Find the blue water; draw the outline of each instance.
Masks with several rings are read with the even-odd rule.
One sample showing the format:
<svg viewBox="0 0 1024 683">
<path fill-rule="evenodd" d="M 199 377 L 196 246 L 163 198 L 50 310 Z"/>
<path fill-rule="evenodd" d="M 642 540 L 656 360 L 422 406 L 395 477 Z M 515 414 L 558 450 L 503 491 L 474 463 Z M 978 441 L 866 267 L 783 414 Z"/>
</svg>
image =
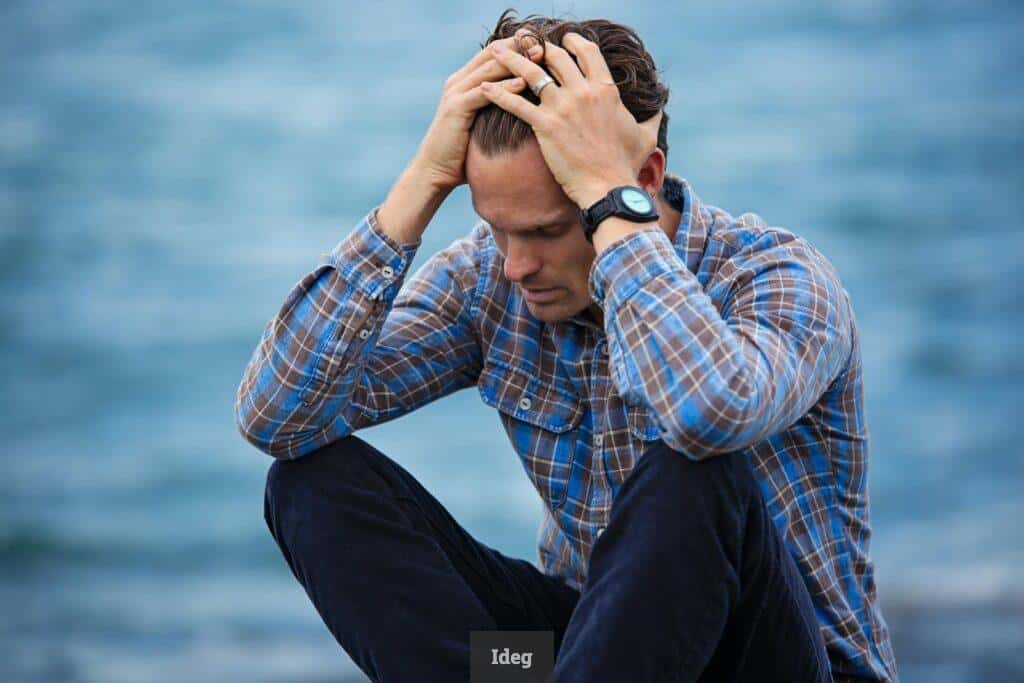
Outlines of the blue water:
<svg viewBox="0 0 1024 683">
<path fill-rule="evenodd" d="M 505 4 L 411 3 L 215 3 L 190 0 L 160 6 L 127 2 L 19 2 L 0 8 L 0 365 L 3 381 L 4 473 L 0 485 L 0 679 L 20 681 L 278 681 L 359 679 L 284 564 L 262 521 L 262 483 L 270 459 L 242 442 L 231 419 L 234 390 L 262 328 L 293 285 L 384 195 L 426 131 L 445 78 L 469 58 Z M 806 4 L 777 0 L 739 3 L 559 4 L 554 12 L 616 19 L 639 29 L 672 91 L 669 165 L 707 202 L 738 213 L 750 210 L 806 236 L 832 259 L 852 297 L 864 342 L 868 418 L 873 437 L 871 488 L 877 576 L 904 681 L 988 681 L 1024 679 L 1024 535 L 1019 531 L 1024 485 L 1021 336 L 1024 331 L 1022 192 L 1024 188 L 1024 10 L 1019 3 L 849 1 Z M 540 506 L 491 411 L 470 390 L 364 435 L 410 469 L 474 535 L 504 551 L 531 559 Z M 425 237 L 416 265 L 467 229 L 474 219 L 464 187 L 447 201 Z"/>
</svg>

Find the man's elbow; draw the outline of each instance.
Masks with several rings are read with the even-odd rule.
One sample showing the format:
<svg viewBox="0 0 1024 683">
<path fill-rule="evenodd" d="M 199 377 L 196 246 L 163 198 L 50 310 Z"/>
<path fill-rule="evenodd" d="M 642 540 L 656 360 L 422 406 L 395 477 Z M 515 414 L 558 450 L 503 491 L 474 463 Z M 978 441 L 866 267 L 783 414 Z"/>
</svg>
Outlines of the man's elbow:
<svg viewBox="0 0 1024 683">
<path fill-rule="evenodd" d="M 731 414 L 719 414 L 718 419 L 710 420 L 703 419 L 694 421 L 685 420 L 682 415 L 668 421 L 662 432 L 663 440 L 671 447 L 695 461 L 700 461 L 744 449 L 760 441 L 765 438 L 763 417 L 755 411 L 744 410 Z"/>
<path fill-rule="evenodd" d="M 265 430 L 266 424 L 254 423 L 241 413 L 236 413 L 236 426 L 243 439 L 258 450 L 276 459 L 283 460 L 295 460 L 350 434 L 352 430 L 344 429 L 336 434 L 326 426 L 321 426 L 300 432 L 277 429 L 268 437 L 267 431 L 261 431 L 260 426 Z"/>
<path fill-rule="evenodd" d="M 267 439 L 263 438 L 255 431 L 248 428 L 244 422 L 236 420 L 236 426 L 239 433 L 246 442 L 260 451 L 277 459 L 290 459 L 287 449 L 280 443 L 272 439 Z"/>
<path fill-rule="evenodd" d="M 260 427 L 252 417 L 251 404 L 247 397 L 240 393 L 236 400 L 234 411 L 234 419 L 237 431 L 246 442 L 260 451 L 277 459 L 290 459 L 294 457 L 289 440 L 285 442 L 278 438 L 265 436 Z"/>
</svg>

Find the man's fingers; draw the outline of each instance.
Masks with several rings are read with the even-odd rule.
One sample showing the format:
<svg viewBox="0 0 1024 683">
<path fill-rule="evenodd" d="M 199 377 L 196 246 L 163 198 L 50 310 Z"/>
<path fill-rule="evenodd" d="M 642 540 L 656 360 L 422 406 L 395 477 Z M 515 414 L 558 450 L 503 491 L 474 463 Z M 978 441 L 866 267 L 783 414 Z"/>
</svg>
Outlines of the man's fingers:
<svg viewBox="0 0 1024 683">
<path fill-rule="evenodd" d="M 483 107 L 489 104 L 493 101 L 481 87 L 476 87 L 466 92 L 464 96 L 464 107 L 468 110 L 475 110 Z M 525 86 L 525 81 L 520 77 L 515 77 L 491 83 L 496 88 L 506 93 L 504 94 L 527 101 L 515 93 L 520 92 Z"/>
<path fill-rule="evenodd" d="M 494 59 L 490 59 L 480 65 L 460 82 L 454 85 L 452 89 L 455 92 L 463 92 L 474 89 L 480 85 L 483 81 L 496 81 L 505 78 L 514 77 L 507 67 Z"/>
<path fill-rule="evenodd" d="M 510 69 L 512 73 L 525 79 L 529 85 L 533 86 L 548 74 L 544 69 L 524 57 L 515 51 L 498 47 L 495 51 L 495 58 Z M 557 96 L 558 85 L 556 84 L 545 87 L 541 92 L 541 100 L 546 101 Z"/>
<path fill-rule="evenodd" d="M 450 80 L 457 82 L 463 78 L 489 59 L 493 58 L 495 45 L 502 43 L 513 44 L 513 39 L 499 39 L 487 45 L 478 52 L 462 67 L 451 76 Z"/>
<path fill-rule="evenodd" d="M 486 83 L 481 84 L 480 91 L 490 102 L 513 114 L 530 125 L 535 130 L 542 121 L 543 114 L 538 106 L 533 104 L 524 98 L 512 92 L 506 87 L 502 87 L 498 84 Z"/>
<path fill-rule="evenodd" d="M 464 92 L 476 88 L 484 81 L 494 81 L 515 75 L 503 64 L 492 58 L 480 65 L 471 73 L 462 80 L 451 87 L 452 92 Z"/>
<path fill-rule="evenodd" d="M 549 69 L 562 86 L 573 88 L 585 84 L 585 79 L 580 69 L 566 50 L 550 42 L 545 42 L 545 61 Z"/>
<path fill-rule="evenodd" d="M 610 84 L 614 85 L 614 80 L 611 75 L 606 62 L 596 43 L 588 40 L 576 32 L 567 32 L 562 39 L 562 45 L 576 57 L 581 69 L 587 80 L 596 83 Z"/>
<path fill-rule="evenodd" d="M 516 42 L 515 36 L 494 41 L 483 48 L 475 55 L 462 67 L 451 75 L 447 82 L 450 84 L 458 84 L 482 65 L 495 56 L 494 49 L 496 45 L 500 44 L 505 46 L 509 49 L 514 49 Z M 475 84 L 469 87 L 475 87 Z"/>
</svg>

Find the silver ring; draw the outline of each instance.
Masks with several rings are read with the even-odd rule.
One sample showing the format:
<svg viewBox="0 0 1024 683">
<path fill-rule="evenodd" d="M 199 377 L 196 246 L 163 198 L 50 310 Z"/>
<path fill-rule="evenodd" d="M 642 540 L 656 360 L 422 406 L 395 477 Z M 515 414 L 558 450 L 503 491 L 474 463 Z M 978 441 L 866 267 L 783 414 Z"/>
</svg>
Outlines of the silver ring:
<svg viewBox="0 0 1024 683">
<path fill-rule="evenodd" d="M 536 84 L 530 87 L 534 93 L 539 99 L 540 94 L 544 87 L 554 82 L 554 79 L 549 75 L 545 74 L 545 76 Z"/>
</svg>

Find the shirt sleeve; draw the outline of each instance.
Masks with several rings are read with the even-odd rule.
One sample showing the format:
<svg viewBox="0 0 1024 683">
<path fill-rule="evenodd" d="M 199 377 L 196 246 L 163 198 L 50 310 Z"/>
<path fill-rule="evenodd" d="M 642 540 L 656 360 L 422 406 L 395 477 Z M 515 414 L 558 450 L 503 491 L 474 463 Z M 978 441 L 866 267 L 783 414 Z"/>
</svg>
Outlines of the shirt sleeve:
<svg viewBox="0 0 1024 683">
<path fill-rule="evenodd" d="M 375 208 L 325 257 L 325 261 L 296 284 L 273 319 L 268 322 L 244 372 L 235 399 L 235 420 L 242 436 L 259 449 L 277 458 L 294 459 L 368 426 L 390 420 L 475 382 L 480 370 L 480 354 L 470 313 L 478 272 L 478 253 L 471 239 L 462 239 L 432 257 L 399 293 L 408 268 L 420 244 L 398 245 L 384 234 L 377 222 Z"/>
<path fill-rule="evenodd" d="M 696 460 L 741 449 L 787 428 L 808 412 L 841 372 L 852 348 L 849 300 L 830 264 L 812 247 L 787 231 L 765 231 L 740 247 L 712 277 L 708 287 L 718 307 L 660 229 L 629 234 L 602 252 L 592 267 L 590 282 L 593 299 L 604 308 L 615 385 L 627 402 L 648 406 L 659 423 L 664 441 Z"/>
</svg>

